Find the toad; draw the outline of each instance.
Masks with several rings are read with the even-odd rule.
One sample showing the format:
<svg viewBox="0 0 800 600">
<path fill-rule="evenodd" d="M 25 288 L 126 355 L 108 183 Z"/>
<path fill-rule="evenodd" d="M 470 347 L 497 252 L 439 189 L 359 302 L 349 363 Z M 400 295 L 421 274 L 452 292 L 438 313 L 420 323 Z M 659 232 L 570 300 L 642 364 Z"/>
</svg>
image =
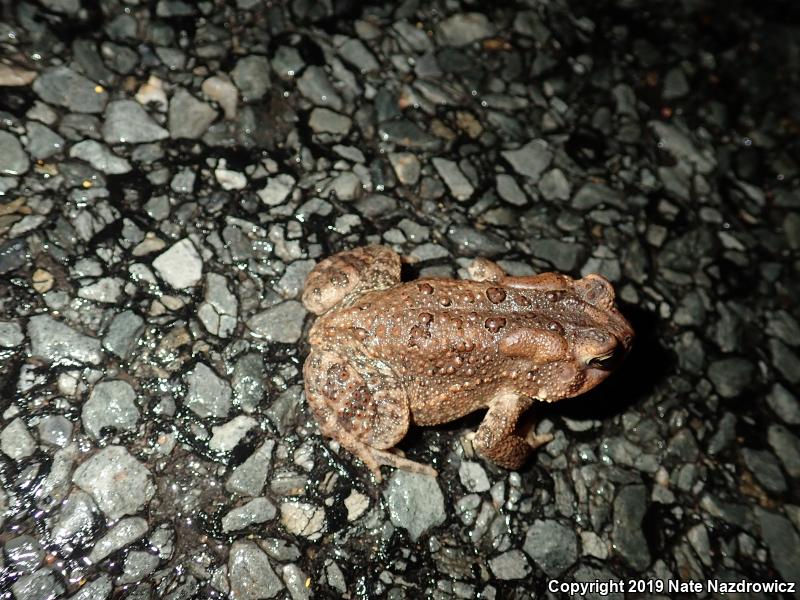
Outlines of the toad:
<svg viewBox="0 0 800 600">
<path fill-rule="evenodd" d="M 307 277 L 302 299 L 306 308 L 318 316 L 309 333 L 310 353 L 303 367 L 307 400 L 322 432 L 361 459 L 380 481 L 380 466 L 385 465 L 436 476 L 434 468 L 406 459 L 395 447 L 412 425 L 435 425 L 452 421 L 479 409 L 488 409 L 471 442 L 479 454 L 505 468 L 519 469 L 534 449 L 553 438 L 518 424 L 520 417 L 535 401 L 553 402 L 582 394 L 602 382 L 630 349 L 635 332 L 615 306 L 614 289 L 605 278 L 594 273 L 578 280 L 556 272 L 527 276 L 510 276 L 497 264 L 481 257 L 470 264 L 466 281 L 432 277 L 401 283 L 401 257 L 388 247 L 373 245 L 341 252 L 318 263 Z"/>
</svg>

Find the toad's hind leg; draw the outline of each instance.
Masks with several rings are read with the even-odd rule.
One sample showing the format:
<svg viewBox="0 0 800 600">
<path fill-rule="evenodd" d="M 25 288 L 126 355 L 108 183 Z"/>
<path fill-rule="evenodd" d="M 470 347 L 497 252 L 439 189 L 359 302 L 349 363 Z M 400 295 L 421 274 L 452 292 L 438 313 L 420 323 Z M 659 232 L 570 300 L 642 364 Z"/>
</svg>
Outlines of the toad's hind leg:
<svg viewBox="0 0 800 600">
<path fill-rule="evenodd" d="M 473 445 L 479 454 L 505 468 L 515 470 L 525 464 L 533 449 L 552 440 L 552 435 L 537 436 L 532 433 L 521 434 L 518 424 L 519 417 L 530 407 L 533 401 L 510 391 L 501 391 L 489 402 L 489 409 L 473 438 Z"/>
<path fill-rule="evenodd" d="M 371 245 L 341 252 L 327 258 L 316 265 L 307 277 L 302 297 L 303 304 L 313 314 L 322 314 L 340 302 L 347 296 L 367 291 L 385 289 L 400 282 L 401 266 L 400 256 L 389 247 L 377 245 Z"/>
<path fill-rule="evenodd" d="M 313 350 L 304 364 L 305 385 L 308 401 L 323 434 L 337 441 L 364 462 L 375 475 L 377 480 L 381 481 L 380 466 L 385 465 L 410 471 L 435 476 L 436 472 L 432 467 L 414 462 L 399 455 L 391 449 L 406 435 L 410 422 L 410 411 L 405 392 L 395 384 L 391 375 L 381 372 L 364 359 L 355 358 L 351 360 L 339 353 L 331 350 Z"/>
</svg>

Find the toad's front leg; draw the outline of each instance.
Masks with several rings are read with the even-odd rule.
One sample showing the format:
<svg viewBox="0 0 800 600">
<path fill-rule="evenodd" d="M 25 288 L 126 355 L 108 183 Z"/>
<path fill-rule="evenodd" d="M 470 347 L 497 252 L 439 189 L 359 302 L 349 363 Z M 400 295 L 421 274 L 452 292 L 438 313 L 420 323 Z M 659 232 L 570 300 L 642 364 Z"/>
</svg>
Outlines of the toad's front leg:
<svg viewBox="0 0 800 600">
<path fill-rule="evenodd" d="M 433 468 L 402 457 L 393 448 L 406 434 L 410 421 L 410 410 L 406 395 L 390 375 L 381 371 L 362 356 L 347 357 L 343 353 L 328 349 L 322 350 L 316 349 L 311 352 L 304 365 L 305 388 L 308 401 L 323 434 L 337 441 L 364 462 L 374 474 L 377 480 L 381 480 L 380 466 L 384 465 L 424 474 L 436 476 L 436 472 Z"/>
<path fill-rule="evenodd" d="M 532 430 L 526 435 L 521 432 L 518 424 L 519 418 L 531 405 L 534 401 L 509 390 L 500 390 L 489 403 L 489 408 L 481 424 L 472 439 L 473 445 L 479 454 L 505 468 L 516 470 L 525 464 L 533 449 L 552 440 L 552 435 L 536 436 Z"/>
</svg>

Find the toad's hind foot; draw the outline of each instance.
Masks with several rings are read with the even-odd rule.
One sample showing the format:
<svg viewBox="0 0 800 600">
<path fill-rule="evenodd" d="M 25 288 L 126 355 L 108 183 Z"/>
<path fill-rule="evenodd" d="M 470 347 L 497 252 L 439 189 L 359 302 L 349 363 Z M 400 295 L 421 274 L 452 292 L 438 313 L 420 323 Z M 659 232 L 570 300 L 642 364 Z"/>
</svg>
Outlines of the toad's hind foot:
<svg viewBox="0 0 800 600">
<path fill-rule="evenodd" d="M 381 466 L 389 466 L 411 472 L 435 477 L 438 475 L 437 471 L 428 465 L 413 461 L 404 457 L 400 451 L 395 449 L 383 450 L 370 446 L 361 441 L 353 435 L 338 428 L 335 438 L 341 445 L 361 460 L 364 464 L 373 474 L 377 482 L 382 482 Z M 323 434 L 331 430 L 329 424 L 320 423 Z"/>
<path fill-rule="evenodd" d="M 365 447 L 364 452 L 354 452 L 365 464 L 372 472 L 379 483 L 383 479 L 380 470 L 380 466 L 388 466 L 414 473 L 435 477 L 439 474 L 433 467 L 407 459 L 394 451 L 380 450 L 373 448 Z"/>
</svg>

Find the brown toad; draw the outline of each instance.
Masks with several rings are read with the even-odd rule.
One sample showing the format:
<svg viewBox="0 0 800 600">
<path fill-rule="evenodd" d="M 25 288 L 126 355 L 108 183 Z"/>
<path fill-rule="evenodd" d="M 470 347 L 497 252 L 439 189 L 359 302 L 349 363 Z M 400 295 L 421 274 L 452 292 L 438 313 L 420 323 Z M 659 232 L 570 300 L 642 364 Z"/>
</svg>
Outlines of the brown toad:
<svg viewBox="0 0 800 600">
<path fill-rule="evenodd" d="M 306 280 L 302 303 L 319 317 L 309 332 L 311 351 L 304 365 L 306 397 L 323 433 L 357 455 L 379 480 L 381 464 L 436 475 L 434 468 L 403 458 L 394 447 L 405 435 L 410 425 L 435 425 L 451 421 L 481 408 L 489 408 L 472 441 L 478 453 L 506 468 L 519 469 L 534 448 L 552 439 L 518 429 L 518 417 L 537 400 L 550 402 L 579 395 L 600 383 L 630 348 L 634 335 L 630 323 L 616 310 L 614 290 L 606 279 L 594 274 L 578 280 L 554 272 L 522 277 L 510 276 L 490 260 L 478 259 L 469 267 L 470 281 L 432 278 L 400 282 L 401 257 L 386 246 L 367 246 L 335 254 L 316 265 Z"/>
</svg>

